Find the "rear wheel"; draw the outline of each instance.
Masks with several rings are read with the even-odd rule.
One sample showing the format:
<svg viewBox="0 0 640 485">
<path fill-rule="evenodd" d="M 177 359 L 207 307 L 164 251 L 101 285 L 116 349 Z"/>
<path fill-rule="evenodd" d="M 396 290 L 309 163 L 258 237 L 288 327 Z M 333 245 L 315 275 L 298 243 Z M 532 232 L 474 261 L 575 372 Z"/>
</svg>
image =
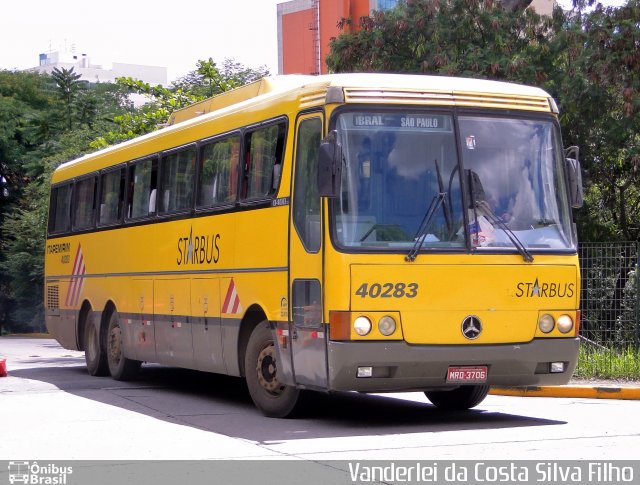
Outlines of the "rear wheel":
<svg viewBox="0 0 640 485">
<path fill-rule="evenodd" d="M 282 418 L 291 416 L 299 404 L 301 391 L 293 387 L 284 385 L 278 379 L 276 350 L 272 334 L 267 321 L 263 321 L 255 328 L 250 336 L 245 357 L 245 372 L 247 385 L 252 399 L 257 408 L 266 416 Z"/>
<path fill-rule="evenodd" d="M 133 379 L 136 376 L 141 364 L 140 361 L 133 360 L 125 357 L 124 352 L 124 340 L 123 331 L 120 325 L 117 312 L 113 311 L 110 316 L 109 321 L 107 335 L 107 358 L 110 375 L 115 379 L 124 381 Z"/>
<path fill-rule="evenodd" d="M 462 386 L 453 390 L 447 391 L 426 391 L 424 395 L 436 406 L 444 410 L 465 410 L 475 407 L 483 401 L 489 392 L 489 385 L 470 385 L 468 386 Z"/>
<path fill-rule="evenodd" d="M 99 333 L 95 325 L 90 321 L 86 321 L 84 329 L 84 345 L 86 366 L 89 374 L 93 376 L 105 376 L 109 374 L 109 370 L 106 353 L 100 342 Z"/>
</svg>

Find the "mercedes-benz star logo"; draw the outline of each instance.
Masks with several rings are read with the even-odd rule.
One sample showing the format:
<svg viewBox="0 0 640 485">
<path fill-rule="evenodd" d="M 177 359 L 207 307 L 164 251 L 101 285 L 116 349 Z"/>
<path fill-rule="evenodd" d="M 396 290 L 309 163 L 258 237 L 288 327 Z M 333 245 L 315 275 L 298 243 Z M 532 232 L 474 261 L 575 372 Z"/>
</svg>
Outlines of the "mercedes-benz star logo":
<svg viewBox="0 0 640 485">
<path fill-rule="evenodd" d="M 482 324 L 479 318 L 475 316 L 468 316 L 463 320 L 462 325 L 462 332 L 465 338 L 470 340 L 474 340 L 478 338 L 482 331 Z"/>
</svg>

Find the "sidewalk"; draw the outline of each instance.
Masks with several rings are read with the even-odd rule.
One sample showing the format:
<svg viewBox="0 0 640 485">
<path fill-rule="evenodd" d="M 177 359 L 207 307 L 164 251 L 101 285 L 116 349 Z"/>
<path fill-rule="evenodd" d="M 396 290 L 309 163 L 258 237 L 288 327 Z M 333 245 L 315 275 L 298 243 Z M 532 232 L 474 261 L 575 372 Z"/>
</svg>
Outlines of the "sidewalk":
<svg viewBox="0 0 640 485">
<path fill-rule="evenodd" d="M 634 400 L 640 400 L 640 381 L 624 381 L 620 382 L 612 381 L 597 381 L 575 380 L 566 385 L 560 386 L 552 386 L 506 387 L 491 387 L 490 394 L 506 396 L 541 397 L 580 398 L 609 399 Z"/>
</svg>

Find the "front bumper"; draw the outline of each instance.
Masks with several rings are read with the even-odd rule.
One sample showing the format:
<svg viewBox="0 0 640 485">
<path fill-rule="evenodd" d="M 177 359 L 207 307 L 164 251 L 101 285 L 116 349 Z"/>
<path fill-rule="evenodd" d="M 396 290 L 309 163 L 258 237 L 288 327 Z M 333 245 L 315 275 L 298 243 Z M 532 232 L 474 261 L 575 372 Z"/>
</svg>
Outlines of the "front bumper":
<svg viewBox="0 0 640 485">
<path fill-rule="evenodd" d="M 329 342 L 328 357 L 329 390 L 351 390 L 365 392 L 389 392 L 457 387 L 446 381 L 448 366 L 488 365 L 488 378 L 486 384 L 504 386 L 565 385 L 570 379 L 577 364 L 579 344 L 579 338 L 545 338 L 517 344 L 473 345 L 410 345 L 405 342 Z M 373 377 L 357 378 L 357 369 L 361 366 L 373 367 Z M 561 373 L 549 373 L 549 362 L 565 362 L 565 370 Z"/>
</svg>

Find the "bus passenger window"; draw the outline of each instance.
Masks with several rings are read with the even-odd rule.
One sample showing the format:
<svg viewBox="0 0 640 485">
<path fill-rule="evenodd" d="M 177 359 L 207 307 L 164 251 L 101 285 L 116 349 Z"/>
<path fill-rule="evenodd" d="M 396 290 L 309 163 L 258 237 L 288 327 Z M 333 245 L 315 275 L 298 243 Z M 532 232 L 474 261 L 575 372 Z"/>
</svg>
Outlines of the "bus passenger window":
<svg viewBox="0 0 640 485">
<path fill-rule="evenodd" d="M 160 213 L 167 213 L 191 209 L 193 198 L 193 184 L 195 172 L 196 152 L 195 146 L 190 148 L 174 152 L 167 155 L 162 158 L 161 174 L 161 189 L 157 198 Z"/>
<path fill-rule="evenodd" d="M 74 211 L 73 224 L 74 231 L 75 230 L 93 227 L 94 204 L 95 200 L 96 178 L 92 176 L 92 177 L 81 180 L 76 183 L 76 188 L 74 196 L 73 213 Z"/>
<path fill-rule="evenodd" d="M 147 217 L 154 214 L 150 209 L 150 200 L 152 191 L 156 189 L 157 171 L 157 164 L 155 159 L 148 159 L 134 164 L 129 167 L 129 188 L 127 208 L 127 219 L 133 219 Z"/>
<path fill-rule="evenodd" d="M 102 174 L 101 181 L 101 192 L 98 217 L 98 225 L 106 225 L 115 223 L 121 220 L 122 212 L 122 203 L 125 179 L 123 169 L 117 170 Z"/>
<path fill-rule="evenodd" d="M 286 124 L 280 123 L 276 125 L 271 125 L 246 134 L 246 152 L 248 156 L 245 168 L 243 188 L 243 199 L 257 199 L 275 196 L 280 180 L 281 166 L 283 158 Z"/>
<path fill-rule="evenodd" d="M 71 204 L 72 184 L 67 184 L 52 188 L 51 199 L 51 205 L 49 217 L 49 233 L 55 233 L 64 232 L 70 230 L 70 216 L 71 212 L 70 207 Z"/>
<path fill-rule="evenodd" d="M 205 145 L 202 150 L 200 165 L 200 176 L 197 207 L 207 207 L 235 203 L 237 191 L 237 181 L 240 147 L 240 136 L 232 136 L 232 137 Z"/>
</svg>

